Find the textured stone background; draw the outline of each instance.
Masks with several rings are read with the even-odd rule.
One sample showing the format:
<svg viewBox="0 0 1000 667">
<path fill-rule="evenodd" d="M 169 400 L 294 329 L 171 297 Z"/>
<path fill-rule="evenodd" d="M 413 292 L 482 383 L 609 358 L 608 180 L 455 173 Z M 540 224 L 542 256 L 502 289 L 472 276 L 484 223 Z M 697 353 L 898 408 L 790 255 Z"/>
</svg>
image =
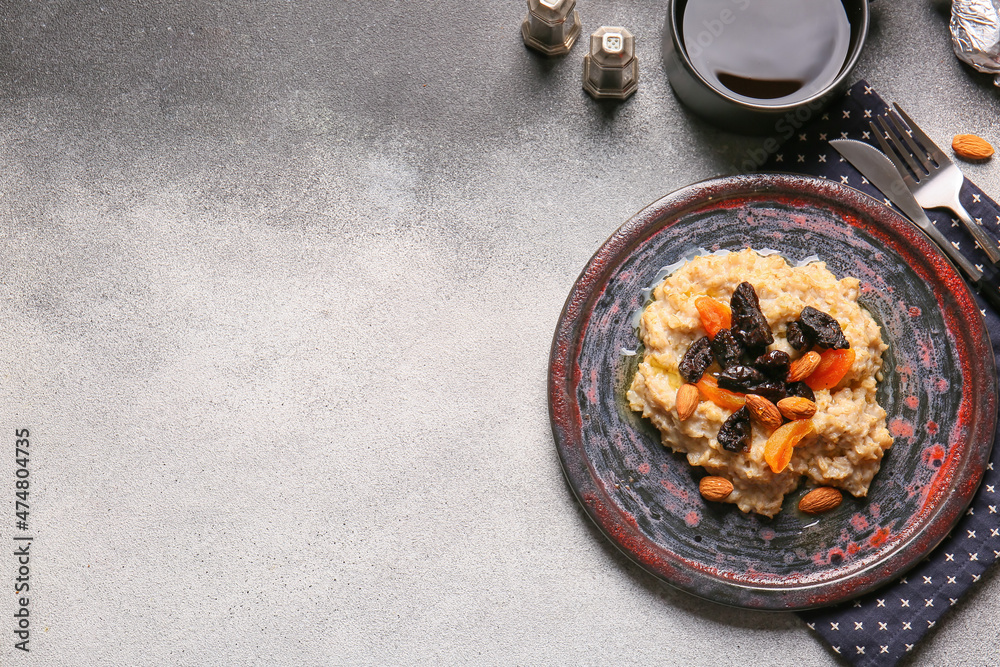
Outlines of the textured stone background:
<svg viewBox="0 0 1000 667">
<path fill-rule="evenodd" d="M 594 103 L 580 88 L 582 45 L 564 59 L 544 59 L 525 49 L 518 33 L 524 2 L 67 1 L 0 4 L 0 427 L 9 453 L 17 426 L 32 430 L 32 653 L 14 652 L 7 623 L 0 624 L 0 662 L 54 665 L 363 664 L 837 664 L 795 616 L 724 609 L 665 587 L 627 562 L 589 525 L 563 481 L 547 418 L 546 381 L 550 338 L 567 292 L 591 253 L 628 217 L 669 190 L 736 170 L 760 140 L 719 132 L 682 109 L 668 88 L 659 51 L 663 4 L 580 0 L 585 36 L 603 24 L 623 24 L 636 34 L 642 76 L 639 92 L 624 105 Z M 1000 143 L 998 90 L 952 57 L 945 2 L 875 2 L 871 40 L 856 73 L 908 110 L 935 139 L 972 131 Z M 911 665 L 993 664 L 1000 648 L 1000 582 L 994 572 L 920 648 Z M 1000 197 L 1000 166 L 995 161 L 965 169 L 992 196 Z M 0 487 L 12 496 L 13 455 L 0 456 Z M 0 518 L 1 552 L 9 552 L 12 518 Z M 0 593 L 0 617 L 11 619 L 13 595 Z M 0 577 L 13 581 L 14 559 L 0 557 Z"/>
</svg>

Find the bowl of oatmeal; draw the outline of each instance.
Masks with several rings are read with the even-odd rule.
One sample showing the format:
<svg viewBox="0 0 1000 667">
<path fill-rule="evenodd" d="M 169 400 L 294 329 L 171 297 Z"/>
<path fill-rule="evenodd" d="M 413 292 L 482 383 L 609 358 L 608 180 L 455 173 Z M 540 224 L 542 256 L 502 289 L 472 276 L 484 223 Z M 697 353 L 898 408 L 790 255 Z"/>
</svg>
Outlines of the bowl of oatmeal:
<svg viewBox="0 0 1000 667">
<path fill-rule="evenodd" d="M 986 330 L 972 294 L 944 256 L 914 227 L 885 206 L 850 188 L 806 176 L 755 175 L 712 180 L 684 188 L 647 207 L 610 237 L 584 269 L 568 297 L 553 340 L 549 378 L 549 405 L 555 443 L 567 482 L 584 509 L 608 539 L 645 570 L 680 589 L 721 603 L 759 609 L 804 609 L 845 601 L 904 573 L 945 537 L 970 501 L 990 455 L 996 421 L 996 372 Z M 751 366 L 758 352 L 784 351 L 792 361 L 804 353 L 788 345 L 788 327 L 809 306 L 837 320 L 855 358 L 835 385 L 815 391 L 816 413 L 785 467 L 776 472 L 759 453 L 771 430 L 755 422 L 745 448 L 733 453 L 719 447 L 717 432 L 732 413 L 701 396 L 693 415 L 679 421 L 675 402 L 679 384 L 691 384 L 679 373 L 681 358 L 694 341 L 705 335 L 694 301 L 705 296 L 725 303 L 743 281 L 753 286 L 774 340 L 740 361 Z M 843 502 L 820 515 L 798 510 L 805 494 L 819 485 L 843 491 Z M 719 476 L 734 483 L 729 501 L 707 500 L 700 491 L 701 480 Z M 724 371 L 717 361 L 704 372 L 714 380 Z"/>
<path fill-rule="evenodd" d="M 776 252 L 763 253 L 750 249 L 699 254 L 676 269 L 653 289 L 652 299 L 639 317 L 639 336 L 645 351 L 626 394 L 630 406 L 659 429 L 664 446 L 685 455 L 689 463 L 733 484 L 733 491 L 718 501 L 736 504 L 741 510 L 772 517 L 782 509 L 784 497 L 805 482 L 840 489 L 857 497 L 864 497 L 886 451 L 893 445 L 884 410 L 878 403 L 877 382 L 882 378 L 883 354 L 888 348 L 873 317 L 858 302 L 861 281 L 852 277 L 836 278 L 819 259 L 794 267 Z M 792 395 L 811 406 L 806 433 L 788 452 L 789 460 L 780 466 L 767 459 L 766 446 L 783 421 L 779 416 L 774 423 L 750 412 L 744 404 L 746 394 L 757 396 L 772 414 Z M 751 300 L 744 308 L 755 309 L 767 342 L 749 355 L 727 326 L 716 330 L 703 314 L 706 302 L 723 313 Z M 790 370 L 809 353 L 822 358 L 813 348 L 828 350 L 827 358 L 850 355 L 841 375 L 830 382 L 810 382 L 818 371 L 789 383 Z M 803 312 L 828 315 L 838 339 L 807 344 L 793 334 Z M 689 416 L 677 405 L 682 386 L 698 384 L 702 398 Z M 741 442 L 726 443 L 727 424 L 741 423 L 746 431 Z M 704 347 L 703 364 L 690 362 Z M 719 400 L 713 386 L 728 392 Z M 768 368 L 778 359 L 777 373 Z M 737 298 L 742 292 L 750 296 L 741 302 Z"/>
</svg>

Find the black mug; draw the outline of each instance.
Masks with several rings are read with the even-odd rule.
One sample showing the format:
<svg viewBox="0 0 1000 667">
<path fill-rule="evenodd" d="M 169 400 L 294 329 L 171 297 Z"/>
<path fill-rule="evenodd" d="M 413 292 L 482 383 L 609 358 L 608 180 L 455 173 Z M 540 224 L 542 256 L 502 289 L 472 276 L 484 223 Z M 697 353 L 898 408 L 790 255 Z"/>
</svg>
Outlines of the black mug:
<svg viewBox="0 0 1000 667">
<path fill-rule="evenodd" d="M 868 0 L 668 0 L 662 47 L 667 76 L 676 96 L 688 107 L 711 122 L 730 131 L 749 134 L 782 134 L 785 127 L 800 127 L 847 88 L 848 79 L 861 54 L 869 27 Z"/>
</svg>

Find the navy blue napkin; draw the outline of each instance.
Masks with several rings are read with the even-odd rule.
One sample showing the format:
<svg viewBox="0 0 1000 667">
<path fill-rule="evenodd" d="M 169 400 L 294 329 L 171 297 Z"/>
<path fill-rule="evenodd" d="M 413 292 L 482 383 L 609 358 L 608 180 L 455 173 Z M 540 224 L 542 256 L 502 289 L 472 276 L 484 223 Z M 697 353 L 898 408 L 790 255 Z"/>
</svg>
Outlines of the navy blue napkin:
<svg viewBox="0 0 1000 667">
<path fill-rule="evenodd" d="M 886 667 L 894 665 L 913 651 L 923 637 L 945 621 L 947 612 L 1000 558 L 1000 447 L 995 447 L 985 476 L 967 512 L 942 544 L 903 578 L 845 604 L 799 614 L 810 628 L 828 642 L 832 650 L 853 665 Z M 891 203 L 827 143 L 829 139 L 844 138 L 863 141 L 879 148 L 868 123 L 887 111 L 887 105 L 866 81 L 860 81 L 842 98 L 823 111 L 786 116 L 775 128 L 779 136 L 762 142 L 760 147 L 749 152 L 746 159 L 759 170 L 793 172 L 817 176 L 860 189 L 891 207 Z M 1000 238 L 1000 207 L 967 179 L 961 195 L 962 204 L 995 237 Z M 952 243 L 976 264 L 988 263 L 987 257 L 976 246 L 973 239 L 948 211 L 932 210 L 927 215 Z M 994 350 L 1000 350 L 1000 316 L 980 300 Z"/>
</svg>

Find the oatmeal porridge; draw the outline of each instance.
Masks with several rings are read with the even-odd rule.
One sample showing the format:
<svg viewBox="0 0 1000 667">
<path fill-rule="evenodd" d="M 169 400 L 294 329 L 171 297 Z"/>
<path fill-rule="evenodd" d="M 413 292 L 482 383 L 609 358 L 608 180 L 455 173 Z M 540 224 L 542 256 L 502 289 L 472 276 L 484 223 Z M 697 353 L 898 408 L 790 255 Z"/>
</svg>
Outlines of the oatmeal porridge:
<svg viewBox="0 0 1000 667">
<path fill-rule="evenodd" d="M 778 255 L 763 256 L 749 249 L 738 252 L 700 256 L 684 264 L 653 289 L 653 299 L 641 315 L 639 329 L 646 350 L 627 395 L 630 406 L 658 427 L 664 446 L 685 454 L 690 465 L 704 468 L 727 492 L 712 499 L 736 504 L 742 511 L 772 516 L 781 509 L 783 498 L 805 479 L 811 485 L 836 488 L 856 496 L 865 496 L 885 452 L 892 444 L 885 413 L 876 400 L 877 381 L 881 379 L 882 353 L 887 349 L 876 321 L 858 304 L 859 281 L 851 277 L 836 278 L 821 261 L 794 267 Z"/>
</svg>

